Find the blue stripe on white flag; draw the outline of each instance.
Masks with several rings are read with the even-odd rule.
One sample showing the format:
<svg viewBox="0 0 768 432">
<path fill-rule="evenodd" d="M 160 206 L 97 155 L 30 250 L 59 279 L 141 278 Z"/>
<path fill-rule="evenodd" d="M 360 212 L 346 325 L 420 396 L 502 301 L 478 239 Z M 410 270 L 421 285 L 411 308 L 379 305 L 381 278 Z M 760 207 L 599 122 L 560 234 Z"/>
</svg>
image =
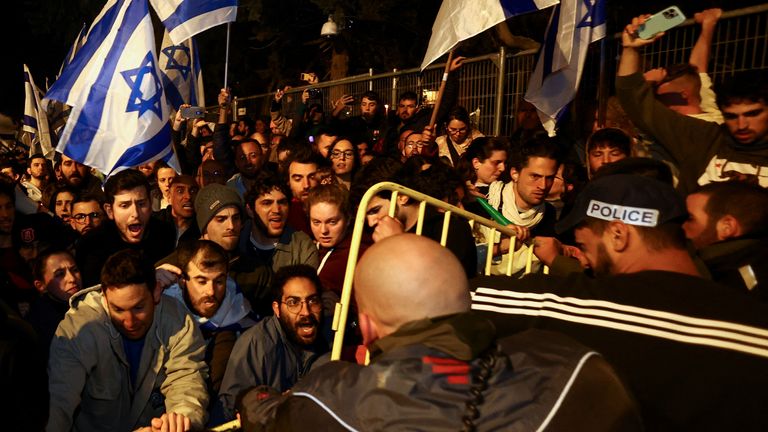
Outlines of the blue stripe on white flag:
<svg viewBox="0 0 768 432">
<path fill-rule="evenodd" d="M 178 44 L 207 29 L 228 22 L 235 21 L 237 13 L 237 0 L 150 0 L 158 16 L 168 31 L 171 39 L 174 43 Z"/>
<path fill-rule="evenodd" d="M 199 1 L 185 0 L 180 3 L 176 10 L 163 21 L 164 26 L 171 32 L 177 27 L 189 20 L 219 9 L 237 6 L 237 0 L 215 0 Z"/>
<path fill-rule="evenodd" d="M 116 172 L 122 169 L 134 167 L 149 162 L 163 152 L 169 150 L 171 139 L 171 133 L 170 124 L 166 122 L 162 129 L 157 134 L 146 141 L 129 148 L 118 160 L 115 164 L 112 172 Z"/>
<path fill-rule="evenodd" d="M 85 44 L 76 54 L 74 58 L 57 79 L 44 98 L 56 100 L 66 103 L 69 98 L 69 94 L 80 74 L 80 71 L 89 63 L 91 59 L 111 30 L 126 0 L 117 0 L 103 15 L 101 20 L 93 26 L 88 35 L 88 39 Z"/>
<path fill-rule="evenodd" d="M 535 1 L 531 0 L 500 0 L 501 6 L 507 18 L 514 16 L 531 12 L 539 9 L 539 5 Z"/>
<path fill-rule="evenodd" d="M 64 153 L 71 158 L 80 161 L 84 161 L 99 130 L 108 91 L 118 62 L 123 53 L 126 44 L 133 34 L 137 27 L 148 13 L 147 2 L 139 1 L 132 1 L 125 13 L 115 40 L 106 57 L 97 79 L 91 88 L 87 99 L 80 112 Z M 86 46 L 94 39 L 89 34 L 89 40 Z"/>
<path fill-rule="evenodd" d="M 573 100 L 578 88 L 589 44 L 605 36 L 605 19 L 604 0 L 563 0 L 553 12 L 542 49 L 534 71 L 531 76 L 525 98 L 535 106 L 543 125 L 550 135 L 554 135 L 558 121 L 564 117 L 567 105 Z"/>
</svg>

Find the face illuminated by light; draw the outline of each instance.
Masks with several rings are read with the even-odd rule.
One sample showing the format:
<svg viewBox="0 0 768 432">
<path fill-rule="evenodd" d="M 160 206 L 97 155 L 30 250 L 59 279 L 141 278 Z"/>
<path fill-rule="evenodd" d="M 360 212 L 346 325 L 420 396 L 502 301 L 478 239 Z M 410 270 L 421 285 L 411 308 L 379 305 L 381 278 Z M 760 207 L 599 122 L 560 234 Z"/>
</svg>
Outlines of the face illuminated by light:
<svg viewBox="0 0 768 432">
<path fill-rule="evenodd" d="M 765 102 L 748 102 L 744 103 L 735 103 L 721 108 L 725 124 L 731 135 L 738 143 L 747 145 L 759 142 L 765 139 L 768 134 L 768 107 Z"/>
<path fill-rule="evenodd" d="M 476 173 L 477 179 L 477 183 L 490 184 L 497 180 L 505 168 L 505 161 L 507 157 L 507 152 L 503 150 L 494 150 L 488 158 L 481 162 L 478 158 L 473 159 L 472 163 Z"/>
<path fill-rule="evenodd" d="M 62 155 L 61 165 L 61 173 L 66 183 L 76 188 L 81 186 L 88 172 L 88 167 L 78 162 L 77 162 L 65 155 Z"/>
<path fill-rule="evenodd" d="M 143 238 L 152 213 L 151 207 L 146 188 L 142 186 L 138 186 L 132 189 L 121 191 L 115 195 L 113 204 L 105 203 L 105 210 L 108 217 L 114 221 L 119 231 L 123 241 L 134 244 L 140 243 Z"/>
<path fill-rule="evenodd" d="M 35 280 L 35 286 L 40 290 L 45 291 L 55 298 L 63 302 L 67 302 L 71 296 L 79 291 L 82 287 L 82 281 L 80 273 L 73 257 L 66 252 L 52 254 L 45 259 L 44 268 L 42 274 L 42 280 Z"/>
<path fill-rule="evenodd" d="M 145 336 L 152 324 L 154 316 L 154 308 L 155 304 L 150 289 L 144 284 L 132 284 L 119 287 L 108 287 L 103 291 L 112 323 L 121 335 L 131 340 L 139 340 Z"/>
<path fill-rule="evenodd" d="M 170 200 L 170 188 L 171 180 L 177 175 L 176 171 L 172 168 L 161 168 L 157 170 L 157 181 L 158 187 L 166 200 Z"/>
<path fill-rule="evenodd" d="M 279 303 L 274 301 L 272 305 L 275 316 L 279 319 L 281 326 L 289 338 L 299 345 L 308 346 L 313 344 L 317 338 L 319 325 L 321 319 L 322 307 L 317 288 L 311 280 L 301 277 L 295 277 L 288 280 L 283 287 L 283 294 Z M 289 305 L 300 302 L 298 310 L 294 311 L 289 310 Z"/>
<path fill-rule="evenodd" d="M 418 105 L 416 100 L 408 99 L 403 100 L 399 101 L 397 109 L 397 114 L 400 119 L 404 122 L 410 119 L 415 115 L 418 110 Z"/>
<path fill-rule="evenodd" d="M 289 201 L 285 194 L 276 188 L 267 193 L 260 195 L 255 201 L 253 205 L 253 210 L 258 221 L 255 221 L 257 226 L 263 229 L 263 234 L 269 238 L 276 238 L 283 234 L 288 216 Z"/>
<path fill-rule="evenodd" d="M 293 196 L 297 198 L 302 202 L 305 202 L 309 195 L 310 190 L 318 185 L 318 182 L 316 178 L 317 168 L 317 164 L 313 163 L 302 163 L 295 161 L 289 165 L 288 169 L 289 185 Z"/>
<path fill-rule="evenodd" d="M 556 160 L 543 157 L 529 157 L 527 166 L 523 167 L 520 172 L 513 175 L 513 180 L 516 185 L 516 195 L 515 200 L 518 207 L 523 210 L 527 210 L 534 206 L 542 204 L 552 188 L 559 165 Z"/>
<path fill-rule="evenodd" d="M 240 210 L 236 207 L 225 207 L 217 212 L 204 229 L 202 239 L 210 240 L 218 244 L 226 250 L 231 252 L 237 248 L 240 233 L 242 229 L 242 222 Z"/>
<path fill-rule="evenodd" d="M 207 268 L 202 268 L 198 265 L 202 259 L 199 252 L 187 265 L 186 272 L 180 280 L 180 285 L 184 292 L 186 301 L 194 313 L 200 317 L 209 318 L 213 317 L 221 305 L 225 297 L 226 293 L 227 269 L 225 263 Z"/>
<path fill-rule="evenodd" d="M 336 204 L 327 202 L 319 202 L 312 205 L 309 210 L 310 223 L 310 227 L 315 238 L 320 246 L 326 248 L 330 248 L 336 246 L 345 237 L 347 225 L 347 220 Z"/>
</svg>

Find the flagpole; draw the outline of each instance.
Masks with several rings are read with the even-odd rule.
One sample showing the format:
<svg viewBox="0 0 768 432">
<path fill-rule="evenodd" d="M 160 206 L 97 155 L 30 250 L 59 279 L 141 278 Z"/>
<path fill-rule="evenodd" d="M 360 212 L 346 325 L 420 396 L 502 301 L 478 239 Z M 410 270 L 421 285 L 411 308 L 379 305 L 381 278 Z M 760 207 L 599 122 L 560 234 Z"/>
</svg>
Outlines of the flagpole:
<svg viewBox="0 0 768 432">
<path fill-rule="evenodd" d="M 447 60 L 445 64 L 444 72 L 435 103 L 431 117 L 429 125 L 430 128 L 433 129 L 435 125 L 437 119 L 437 115 L 448 77 L 449 76 L 450 68 L 453 58 L 453 50 L 449 51 Z"/>
<path fill-rule="evenodd" d="M 228 85 L 228 61 L 229 57 L 230 39 L 230 34 L 231 22 L 227 22 L 227 32 L 226 43 L 225 58 L 224 81 L 224 89 L 228 88 L 227 83 Z"/>
</svg>

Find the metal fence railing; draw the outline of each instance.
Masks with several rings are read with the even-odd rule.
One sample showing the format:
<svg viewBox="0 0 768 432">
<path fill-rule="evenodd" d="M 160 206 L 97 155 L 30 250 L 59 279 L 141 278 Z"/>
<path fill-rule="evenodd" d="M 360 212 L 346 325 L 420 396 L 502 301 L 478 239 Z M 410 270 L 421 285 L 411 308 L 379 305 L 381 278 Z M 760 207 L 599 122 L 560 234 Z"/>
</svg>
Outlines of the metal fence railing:
<svg viewBox="0 0 768 432">
<path fill-rule="evenodd" d="M 458 103 L 470 112 L 478 112 L 473 123 L 485 134 L 508 135 L 513 132 L 515 113 L 528 85 L 528 81 L 537 57 L 533 50 L 507 55 L 502 48 L 501 52 L 468 59 L 464 67 L 457 73 L 460 84 Z M 712 46 L 709 72 L 714 83 L 718 84 L 740 71 L 753 70 L 768 70 L 768 3 L 756 6 L 725 12 L 718 23 Z M 422 72 L 417 68 L 378 74 L 369 73 L 311 86 L 322 90 L 324 95 L 322 102 L 326 113 L 331 112 L 331 103 L 343 94 L 350 94 L 358 98 L 364 91 L 375 90 L 389 108 L 393 110 L 398 95 L 406 91 L 414 91 L 420 96 L 424 90 L 436 91 L 439 86 L 444 64 L 434 64 Z M 593 107 L 598 96 L 604 98 L 611 93 L 620 47 L 620 38 L 615 35 L 604 42 L 603 50 L 599 44 L 593 44 L 588 55 L 576 104 L 582 103 Z M 658 42 L 646 48 L 643 55 L 644 69 L 689 61 L 688 57 L 698 35 L 699 27 L 691 19 L 671 30 Z M 237 98 L 237 108 L 244 108 L 247 116 L 268 116 L 272 93 Z M 304 87 L 290 90 L 283 105 L 286 112 L 294 110 Z M 353 104 L 350 115 L 359 115 L 359 106 Z M 596 78 L 602 73 L 607 78 L 601 82 Z"/>
<path fill-rule="evenodd" d="M 493 221 L 449 204 L 443 201 L 391 182 L 381 182 L 371 187 L 362 198 L 355 217 L 349 253 L 341 297 L 335 308 L 332 329 L 336 332 L 331 357 L 333 361 L 340 358 L 350 303 L 354 272 L 357 264 L 361 241 L 365 224 L 366 212 L 369 201 L 378 194 L 387 191 L 391 192 L 390 201 L 388 212 L 389 216 L 394 217 L 396 210 L 396 203 L 398 195 L 404 195 L 419 202 L 418 218 L 415 233 L 421 236 L 424 223 L 425 212 L 428 205 L 436 208 L 444 214 L 440 243 L 442 247 L 446 245 L 452 215 L 468 220 L 475 227 L 483 226 L 486 230 L 485 239 L 486 252 L 483 273 L 487 275 L 491 274 L 492 269 L 493 247 L 496 242 L 497 232 L 510 238 L 510 244 L 505 267 L 502 272 L 508 276 L 512 275 L 515 250 L 515 231 L 511 228 L 503 226 Z M 533 248 L 528 248 L 525 252 L 526 263 L 524 273 L 531 273 L 534 259 Z M 542 272 L 547 273 L 548 269 L 544 267 Z"/>
</svg>

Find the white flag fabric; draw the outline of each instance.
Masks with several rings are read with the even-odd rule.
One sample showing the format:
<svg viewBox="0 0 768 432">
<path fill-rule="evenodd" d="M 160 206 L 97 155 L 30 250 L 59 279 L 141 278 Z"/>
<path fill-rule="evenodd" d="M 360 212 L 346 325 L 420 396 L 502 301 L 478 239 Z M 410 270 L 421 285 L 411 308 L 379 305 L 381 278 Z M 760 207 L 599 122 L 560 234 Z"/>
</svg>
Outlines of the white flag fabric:
<svg viewBox="0 0 768 432">
<path fill-rule="evenodd" d="M 424 59 L 421 66 L 422 70 L 437 59 L 452 49 L 460 42 L 478 34 L 513 16 L 546 8 L 558 4 L 560 0 L 444 0 L 432 28 L 432 33 Z"/>
<path fill-rule="evenodd" d="M 170 37 L 174 44 L 179 44 L 189 38 L 209 28 L 228 22 L 235 21 L 237 13 L 237 0 L 150 0 L 158 16 L 169 33 Z"/>
<path fill-rule="evenodd" d="M 205 106 L 202 73 L 194 36 L 179 44 L 173 44 L 166 30 L 159 55 L 159 66 L 162 73 L 163 84 L 167 100 L 172 109 L 177 110 L 181 104 L 185 103 L 195 106 Z"/>
<path fill-rule="evenodd" d="M 551 137 L 556 134 L 557 121 L 563 116 L 565 108 L 574 98 L 578 88 L 589 44 L 605 37 L 606 28 L 605 0 L 563 0 L 553 11 L 535 69 L 531 76 L 525 98 L 537 108 L 539 117 L 544 127 Z"/>
<path fill-rule="evenodd" d="M 24 115 L 22 121 L 22 131 L 29 134 L 30 156 L 34 154 L 40 153 L 49 158 L 53 156 L 54 151 L 51 139 L 47 115 L 41 104 L 42 94 L 35 84 L 31 74 L 26 64 L 23 67 L 24 71 L 25 87 L 25 100 Z"/>
<path fill-rule="evenodd" d="M 59 72 L 56 77 L 60 76 L 64 69 L 72 60 L 81 47 L 83 46 L 87 38 L 87 29 L 84 23 L 74 42 L 61 65 Z"/>
<path fill-rule="evenodd" d="M 153 29 L 146 0 L 109 0 L 90 30 L 87 40 L 46 95 L 47 99 L 57 100 L 73 107 L 56 149 L 87 166 L 96 168 L 108 175 L 161 158 L 178 167 L 171 147 L 169 112 L 157 66 Z"/>
</svg>

